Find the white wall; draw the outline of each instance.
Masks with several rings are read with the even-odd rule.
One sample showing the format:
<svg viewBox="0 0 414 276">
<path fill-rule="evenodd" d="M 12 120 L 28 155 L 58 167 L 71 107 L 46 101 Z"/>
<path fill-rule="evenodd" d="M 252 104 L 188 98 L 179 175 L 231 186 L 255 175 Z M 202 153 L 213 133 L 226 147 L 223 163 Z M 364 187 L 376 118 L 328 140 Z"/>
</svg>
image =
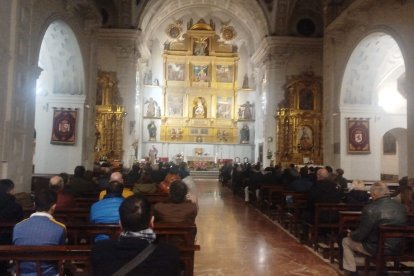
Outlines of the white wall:
<svg viewBox="0 0 414 276">
<path fill-rule="evenodd" d="M 72 173 L 74 168 L 78 165 L 82 164 L 82 151 L 83 125 L 84 108 L 85 96 L 52 96 L 46 97 L 38 95 L 36 102 L 36 114 L 35 127 L 37 135 L 36 140 L 35 153 L 34 155 L 35 173 L 44 174 L 56 174 L 62 172 Z M 76 141 L 74 145 L 56 145 L 50 143 L 52 134 L 53 112 L 53 107 L 60 108 L 67 108 L 78 109 L 76 125 Z"/>
</svg>

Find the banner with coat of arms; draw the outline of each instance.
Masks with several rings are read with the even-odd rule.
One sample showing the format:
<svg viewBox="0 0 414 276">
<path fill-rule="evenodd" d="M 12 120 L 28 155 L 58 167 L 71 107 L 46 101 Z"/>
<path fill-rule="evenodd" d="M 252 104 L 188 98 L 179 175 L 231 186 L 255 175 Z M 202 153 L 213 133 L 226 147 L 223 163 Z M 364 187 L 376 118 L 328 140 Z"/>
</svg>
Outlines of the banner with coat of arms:
<svg viewBox="0 0 414 276">
<path fill-rule="evenodd" d="M 364 153 L 362 154 L 370 153 L 369 130 L 369 119 L 357 118 L 347 118 L 348 140 L 348 153 Z"/>
</svg>

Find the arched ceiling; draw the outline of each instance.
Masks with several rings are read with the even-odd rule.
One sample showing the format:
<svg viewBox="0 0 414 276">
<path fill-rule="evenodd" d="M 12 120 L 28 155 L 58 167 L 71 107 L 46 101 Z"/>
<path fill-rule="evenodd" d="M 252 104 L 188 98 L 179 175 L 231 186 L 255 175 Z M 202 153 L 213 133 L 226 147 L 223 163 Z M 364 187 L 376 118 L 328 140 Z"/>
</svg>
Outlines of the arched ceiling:
<svg viewBox="0 0 414 276">
<path fill-rule="evenodd" d="M 356 104 L 369 105 L 377 105 L 378 93 L 383 86 L 393 84 L 396 88 L 398 79 L 405 71 L 405 67 L 403 57 L 400 49 L 394 38 L 387 34 L 381 32 L 377 32 L 369 35 L 360 42 L 354 50 L 347 64 L 343 79 L 341 93 L 342 99 L 341 103 L 348 105 Z"/>
<path fill-rule="evenodd" d="M 160 43 L 164 43 L 168 38 L 165 32 L 167 25 L 178 19 L 185 19 L 183 23 L 183 31 L 186 27 L 187 21 L 192 18 L 195 24 L 201 18 L 208 22 L 211 18 L 217 23 L 216 30 L 220 28 L 219 22 L 228 23 L 234 27 L 238 35 L 233 44 L 240 46 L 245 43 L 248 47 L 250 53 L 254 52 L 257 46 L 268 33 L 268 24 L 262 9 L 257 1 L 247 0 L 225 0 L 221 1 L 211 0 L 194 0 L 190 1 L 174 0 L 169 1 L 159 0 L 154 0 L 148 2 L 142 14 L 138 27 L 142 30 L 143 36 L 143 41 L 148 42 L 153 41 L 156 37 Z"/>
<path fill-rule="evenodd" d="M 39 80 L 44 84 L 39 86 L 48 91 L 41 92 L 45 94 L 83 94 L 83 89 L 84 77 L 83 64 L 80 49 L 76 38 L 70 27 L 62 21 L 55 21 L 50 24 L 44 36 L 41 46 L 39 58 L 39 65 L 43 70 Z"/>
</svg>

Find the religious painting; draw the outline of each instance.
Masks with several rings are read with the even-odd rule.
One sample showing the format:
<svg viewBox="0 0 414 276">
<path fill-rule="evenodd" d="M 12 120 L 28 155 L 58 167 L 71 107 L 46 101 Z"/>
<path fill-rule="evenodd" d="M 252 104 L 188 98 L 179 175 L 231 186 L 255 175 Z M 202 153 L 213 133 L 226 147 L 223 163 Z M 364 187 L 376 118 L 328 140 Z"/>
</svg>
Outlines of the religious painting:
<svg viewBox="0 0 414 276">
<path fill-rule="evenodd" d="M 217 106 L 216 117 L 218 118 L 227 119 L 231 119 L 232 101 L 232 97 L 226 97 L 218 96 L 217 99 Z"/>
<path fill-rule="evenodd" d="M 168 63 L 167 70 L 167 79 L 171 81 L 184 81 L 185 77 L 185 64 L 178 63 L 174 63 L 170 62 L 172 63 Z"/>
<path fill-rule="evenodd" d="M 297 147 L 299 152 L 307 151 L 311 151 L 313 148 L 313 131 L 311 127 L 304 125 L 305 126 L 301 126 L 298 128 L 297 139 Z"/>
<path fill-rule="evenodd" d="M 209 40 L 206 38 L 201 38 L 194 41 L 193 49 L 193 55 L 198 56 L 208 56 L 208 44 Z"/>
<path fill-rule="evenodd" d="M 234 70 L 233 69 L 233 65 L 216 65 L 216 78 L 217 82 L 232 83 L 233 81 Z"/>
<path fill-rule="evenodd" d="M 361 119 L 347 118 L 348 140 L 348 153 L 370 153 L 369 132 L 369 119 Z"/>
<path fill-rule="evenodd" d="M 151 97 L 150 97 L 144 101 L 144 117 L 151 118 L 159 118 L 161 114 L 161 110 L 160 106 L 156 100 L 155 100 Z"/>
<path fill-rule="evenodd" d="M 396 155 L 397 146 L 396 143 L 396 139 L 394 135 L 392 133 L 388 132 L 384 134 L 383 139 L 383 154 L 386 155 Z"/>
<path fill-rule="evenodd" d="M 195 65 L 193 66 L 193 70 L 192 81 L 195 82 L 208 82 L 209 80 L 209 69 L 208 65 Z"/>
<path fill-rule="evenodd" d="M 253 120 L 253 104 L 249 102 L 251 101 L 246 101 L 245 103 L 239 106 L 238 111 L 238 120 Z"/>
<path fill-rule="evenodd" d="M 183 113 L 183 95 L 171 95 L 171 94 L 167 96 L 167 116 L 172 117 L 182 117 Z"/>
<path fill-rule="evenodd" d="M 192 113 L 193 118 L 207 118 L 207 104 L 205 98 L 201 97 L 197 97 L 193 100 Z"/>
<path fill-rule="evenodd" d="M 75 135 L 77 115 L 77 110 L 67 109 L 54 109 L 53 114 L 53 122 L 52 131 L 51 144 L 71 145 L 75 144 L 76 137 Z"/>
</svg>

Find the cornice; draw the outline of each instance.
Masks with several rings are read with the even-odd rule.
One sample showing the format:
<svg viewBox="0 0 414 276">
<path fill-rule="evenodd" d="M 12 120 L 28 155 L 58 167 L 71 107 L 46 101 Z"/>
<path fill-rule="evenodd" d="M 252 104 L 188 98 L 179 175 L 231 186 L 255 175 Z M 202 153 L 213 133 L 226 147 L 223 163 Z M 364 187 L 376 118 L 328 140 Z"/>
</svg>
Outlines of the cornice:
<svg viewBox="0 0 414 276">
<path fill-rule="evenodd" d="M 251 59 L 254 64 L 259 64 L 263 62 L 268 56 L 277 53 L 285 52 L 291 52 L 297 49 L 315 49 L 319 50 L 323 49 L 323 38 L 309 38 L 297 37 L 275 36 L 271 36 L 263 39 L 260 44 L 257 51 L 252 55 Z"/>
</svg>

